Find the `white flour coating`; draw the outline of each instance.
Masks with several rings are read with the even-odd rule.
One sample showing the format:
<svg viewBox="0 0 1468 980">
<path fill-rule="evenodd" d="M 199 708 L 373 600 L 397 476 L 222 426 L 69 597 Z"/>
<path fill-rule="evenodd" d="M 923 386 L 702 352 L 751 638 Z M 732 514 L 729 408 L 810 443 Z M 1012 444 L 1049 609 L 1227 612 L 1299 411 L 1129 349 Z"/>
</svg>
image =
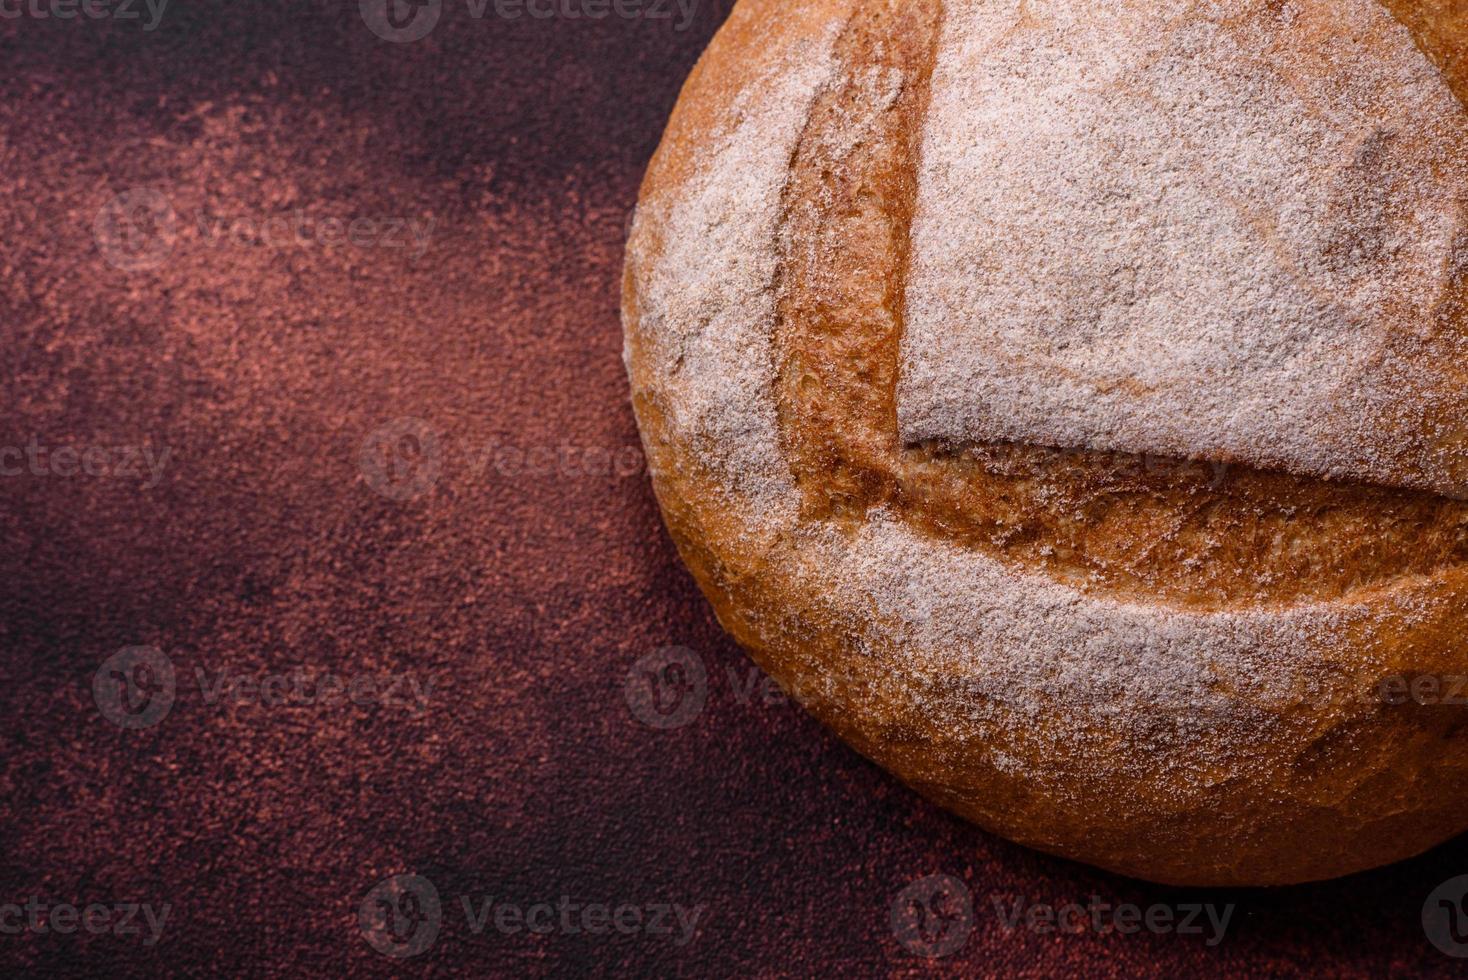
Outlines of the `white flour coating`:
<svg viewBox="0 0 1468 980">
<path fill-rule="evenodd" d="M 751 501 L 791 508 L 783 517 L 793 520 L 795 491 L 778 448 L 774 361 L 770 351 L 778 257 L 773 247 L 788 163 L 819 88 L 833 75 L 834 30 L 821 48 L 790 59 L 739 95 L 731 113 L 737 121 L 726 132 L 715 136 L 696 177 L 670 198 L 641 201 L 629 250 L 637 264 L 640 226 L 656 222 L 666 242 L 662 259 L 651 264 L 641 296 L 641 330 L 655 341 L 646 352 L 667 387 L 672 426 L 722 463 L 732 503 Z"/>
<path fill-rule="evenodd" d="M 1360 659 L 1375 620 L 1401 624 L 1413 609 L 1423 614 L 1433 602 L 1430 585 L 1403 584 L 1389 599 L 1374 595 L 1375 609 L 1347 602 L 1199 613 L 1088 594 L 920 533 L 878 511 L 854 537 L 799 518 L 797 494 L 780 447 L 774 398 L 775 245 L 789 163 L 816 94 L 833 77 L 832 33 L 821 46 L 788 56 L 743 93 L 733 121 L 703 149 L 688 183 L 643 203 L 628 251 L 638 289 L 638 373 L 669 414 L 674 442 L 720 476 L 728 495 L 716 507 L 740 525 L 746 547 L 758 547 L 806 594 L 821 596 L 849 625 L 853 654 L 873 657 L 892 678 L 955 676 L 976 694 L 958 704 L 939 698 L 934 707 L 955 730 L 990 719 L 1046 713 L 1046 729 L 1077 751 L 1097 729 L 1131 729 L 1137 766 L 1195 773 L 1197 786 L 1206 784 L 1218 760 L 1195 751 L 1197 733 L 1226 731 L 1232 750 L 1244 754 L 1277 718 L 1259 707 L 1300 696 L 1343 648 Z M 646 254 L 660 240 L 661 255 Z"/>
<path fill-rule="evenodd" d="M 1375 0 L 1312 3 L 1025 0 L 1021 26 L 1018 0 L 949 3 L 935 70 L 920 173 L 899 391 L 900 428 L 904 440 L 1005 441 L 1233 460 L 1300 473 L 1458 492 L 1468 486 L 1464 436 L 1422 440 L 1433 386 L 1445 360 L 1468 362 L 1457 336 L 1426 337 L 1450 279 L 1465 263 L 1468 142 L 1462 108 L 1406 30 Z"/>
</svg>

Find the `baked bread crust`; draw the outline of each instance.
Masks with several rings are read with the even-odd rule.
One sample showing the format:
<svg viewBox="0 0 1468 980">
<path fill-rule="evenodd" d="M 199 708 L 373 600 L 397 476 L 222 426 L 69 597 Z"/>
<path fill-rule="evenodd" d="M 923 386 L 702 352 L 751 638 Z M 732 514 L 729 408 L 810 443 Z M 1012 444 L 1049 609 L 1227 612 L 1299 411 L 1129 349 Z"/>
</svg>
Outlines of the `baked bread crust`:
<svg viewBox="0 0 1468 980">
<path fill-rule="evenodd" d="M 946 12 L 937 1 L 819 0 L 797 6 L 741 0 L 689 79 L 645 181 L 628 252 L 623 309 L 633 399 L 663 516 L 680 552 L 724 625 L 762 667 L 848 743 L 939 804 L 1017 842 L 1142 878 L 1187 885 L 1281 884 L 1333 877 L 1413 855 L 1468 827 L 1468 704 L 1451 704 L 1455 678 L 1468 677 L 1468 503 L 1421 486 L 1407 463 L 1396 486 L 1331 481 L 1227 459 L 1174 460 L 1080 447 L 899 441 L 897 407 L 904 302 L 928 89 Z M 1468 90 L 1468 5 L 1442 0 L 1390 0 L 1391 28 L 1361 35 L 1362 57 L 1402 58 L 1400 29 L 1459 101 Z M 1237 0 L 1221 5 L 1241 21 L 1290 13 L 1328 25 L 1340 8 L 1369 0 Z M 1451 341 L 1462 331 L 1463 270 L 1455 265 L 1432 315 Z M 1462 390 L 1459 368 L 1449 362 L 1425 388 Z M 1414 697 L 1396 684 L 1432 678 L 1437 693 Z M 1458 228 L 1465 201 L 1440 205 Z"/>
</svg>

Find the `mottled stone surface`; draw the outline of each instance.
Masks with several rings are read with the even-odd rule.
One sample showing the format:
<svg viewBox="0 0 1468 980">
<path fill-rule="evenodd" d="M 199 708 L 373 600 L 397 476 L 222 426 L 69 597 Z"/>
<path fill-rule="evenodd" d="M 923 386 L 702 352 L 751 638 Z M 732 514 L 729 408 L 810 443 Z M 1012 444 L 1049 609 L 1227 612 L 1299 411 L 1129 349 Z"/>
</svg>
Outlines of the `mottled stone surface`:
<svg viewBox="0 0 1468 980">
<path fill-rule="evenodd" d="M 637 454 L 617 319 L 623 234 L 638 182 L 685 74 L 728 8 L 708 3 L 684 32 L 663 20 L 484 19 L 451 2 L 426 39 L 397 45 L 373 36 L 353 3 L 178 3 L 150 33 L 138 21 L 0 19 L 0 452 L 0 531 L 0 902 L 171 904 L 161 936 L 0 934 L 0 966 L 9 974 L 140 976 L 299 972 L 326 975 L 953 975 L 1099 976 L 1447 974 L 1456 964 L 1428 944 L 1418 919 L 1429 891 L 1468 865 L 1461 841 L 1404 865 L 1345 881 L 1268 893 L 1189 893 L 1119 879 L 992 839 L 918 799 L 777 697 L 724 637 L 666 539 Z M 1212 949 L 1199 936 L 1008 933 L 994 904 L 1091 902 L 1238 902 L 1228 936 Z M 704 906 L 693 936 L 473 930 L 459 899 L 529 907 L 566 896 L 575 904 Z M 974 897 L 972 931 L 958 951 L 936 962 L 911 955 L 892 933 L 891 907 L 908 883 L 938 872 L 962 878 Z M 427 877 L 443 901 L 437 942 L 409 961 L 379 954 L 358 930 L 358 907 L 376 883 L 399 873 Z M 122 647 L 159 648 L 177 675 L 169 711 L 151 726 L 129 730 L 108 721 L 93 695 L 93 674 Z M 293 704 L 292 672 L 434 684 L 425 701 Z M 667 645 L 694 651 L 705 685 L 685 655 L 667 676 L 705 704 L 625 696 L 629 670 Z M 221 673 L 278 684 L 231 699 L 214 688 Z M 124 447 L 150 448 L 157 473 L 124 474 Z M 421 249 L 406 229 L 433 222 Z"/>
</svg>

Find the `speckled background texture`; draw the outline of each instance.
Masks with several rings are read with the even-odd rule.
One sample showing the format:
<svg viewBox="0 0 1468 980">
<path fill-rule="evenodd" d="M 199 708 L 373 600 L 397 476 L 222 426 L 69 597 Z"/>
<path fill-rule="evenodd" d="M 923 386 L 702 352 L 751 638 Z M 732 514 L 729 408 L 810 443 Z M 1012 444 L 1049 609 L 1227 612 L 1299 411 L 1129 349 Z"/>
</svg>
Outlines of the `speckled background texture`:
<svg viewBox="0 0 1468 980">
<path fill-rule="evenodd" d="M 642 468 L 620 355 L 619 290 L 624 231 L 640 178 L 687 71 L 729 9 L 724 1 L 666 18 L 475 17 L 451 0 L 426 38 L 399 44 L 375 36 L 356 2 L 174 1 L 151 32 L 141 18 L 0 17 L 0 746 L 0 903 L 170 907 L 156 942 L 141 933 L 23 927 L 0 906 L 0 968 L 6 975 L 919 976 L 1448 975 L 1462 965 L 1427 942 L 1420 916 L 1430 891 L 1468 868 L 1462 841 L 1393 868 L 1339 882 L 1263 893 L 1181 891 L 1125 880 L 997 841 L 924 803 L 775 695 L 719 629 L 665 536 Z M 1226 936 L 1007 929 L 996 904 L 1235 903 Z M 909 884 L 937 873 L 961 879 L 973 903 L 942 908 L 924 936 L 963 940 L 944 958 L 916 956 L 892 927 L 892 908 Z M 518 928 L 513 915 L 562 901 L 631 909 L 626 929 Z M 401 874 L 432 883 L 440 912 L 420 892 L 388 902 L 404 917 L 386 932 L 360 926 L 380 882 Z M 691 931 L 654 929 L 655 906 L 699 910 Z M 511 912 L 476 931 L 460 900 Z M 152 650 L 144 667 L 108 659 L 133 646 Z M 330 698 L 327 674 L 356 694 Z"/>
</svg>

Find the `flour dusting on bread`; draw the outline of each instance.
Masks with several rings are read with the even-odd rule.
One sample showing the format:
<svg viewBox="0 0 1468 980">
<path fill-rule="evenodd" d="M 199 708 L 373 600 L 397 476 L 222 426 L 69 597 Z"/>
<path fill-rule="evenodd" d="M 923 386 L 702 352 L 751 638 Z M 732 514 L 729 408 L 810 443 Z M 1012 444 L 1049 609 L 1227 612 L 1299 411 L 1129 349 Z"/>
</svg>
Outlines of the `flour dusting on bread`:
<svg viewBox="0 0 1468 980">
<path fill-rule="evenodd" d="M 936 66 L 920 175 L 899 396 L 901 432 L 906 440 L 1004 441 L 1228 460 L 1298 473 L 1458 493 L 1468 490 L 1468 437 L 1451 426 L 1468 411 L 1462 374 L 1468 355 L 1457 325 L 1441 322 L 1468 260 L 1468 125 L 1442 75 L 1376 0 L 1335 0 L 1326 4 L 1028 0 L 950 3 Z"/>
<path fill-rule="evenodd" d="M 874 505 L 850 520 L 809 519 L 781 440 L 777 332 L 786 195 L 804 129 L 823 93 L 856 78 L 876 115 L 904 90 L 896 77 L 836 57 L 837 38 L 861 3 L 829 0 L 796 10 L 745 0 L 712 51 L 711 73 L 695 78 L 644 193 L 628 256 L 627 355 L 641 428 L 668 525 L 728 629 L 784 684 L 816 684 L 814 709 L 858 747 L 945 805 L 1023 842 L 1162 880 L 1220 883 L 1303 880 L 1377 863 L 1354 845 L 1400 854 L 1426 846 L 1463 821 L 1423 781 L 1468 770 L 1463 744 L 1437 715 L 1392 715 L 1373 703 L 1331 700 L 1388 671 L 1461 662 L 1441 638 L 1465 617 L 1464 570 L 1450 561 L 1332 594 L 1202 609 L 1062 581 Z M 1434 398 L 1456 370 L 1456 321 L 1437 317 L 1461 262 L 1461 156 L 1434 157 L 1462 144 L 1462 113 L 1401 29 L 1363 0 L 1159 4 L 954 0 L 937 64 L 948 76 L 929 113 L 903 352 L 902 436 L 1016 439 L 1228 458 L 1439 489 L 1462 475 L 1452 439 L 1434 440 Z M 961 87 L 1045 79 L 1096 110 L 1134 82 L 1125 114 L 1091 119 L 1082 182 L 1060 153 L 1034 156 L 1047 133 L 1063 145 L 1075 132 L 1073 115 L 974 109 Z M 1125 29 L 1083 69 L 1066 10 L 1116 17 Z M 834 275 L 863 274 L 832 241 L 797 241 Z M 860 112 L 838 119 L 836 162 L 865 135 Z M 1396 54 L 1367 69 L 1350 59 L 1352 39 Z M 1004 492 L 1042 496 L 1054 488 L 1020 479 Z M 851 183 L 881 195 L 880 175 L 856 173 Z M 1278 16 L 1279 43 L 1263 43 L 1264 15 Z M 1144 179 L 1142 165 L 1169 168 L 1175 179 Z M 1310 187 L 1299 168 L 1332 161 Z M 1313 43 L 1309 65 L 1290 59 Z"/>
<path fill-rule="evenodd" d="M 719 464 L 733 499 L 759 501 L 755 511 L 772 520 L 780 506 L 792 503 L 793 491 L 779 449 L 773 400 L 774 366 L 768 347 L 778 258 L 770 244 L 777 234 L 787 164 L 818 90 L 833 74 L 834 31 L 821 50 L 807 50 L 785 61 L 735 97 L 725 130 L 716 134 L 700 152 L 695 174 L 679 196 L 641 201 L 629 251 L 630 266 L 648 277 L 642 292 L 642 323 L 650 342 L 646 352 L 666 379 L 673 424 Z M 655 226 L 664 246 L 660 257 L 644 266 L 641 245 L 646 230 Z"/>
</svg>

